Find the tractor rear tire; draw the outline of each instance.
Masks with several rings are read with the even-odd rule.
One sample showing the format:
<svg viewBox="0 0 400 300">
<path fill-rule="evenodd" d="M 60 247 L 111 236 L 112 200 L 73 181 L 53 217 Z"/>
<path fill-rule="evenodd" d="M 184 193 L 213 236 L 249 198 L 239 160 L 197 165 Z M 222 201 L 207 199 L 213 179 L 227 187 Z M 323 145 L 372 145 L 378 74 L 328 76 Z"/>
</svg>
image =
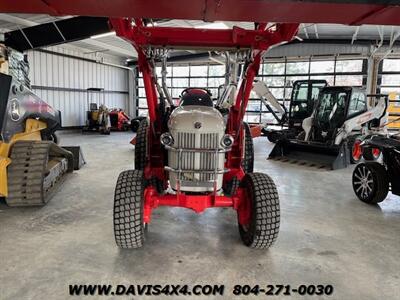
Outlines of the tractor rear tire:
<svg viewBox="0 0 400 300">
<path fill-rule="evenodd" d="M 253 172 L 254 166 L 254 150 L 253 139 L 251 133 L 250 127 L 247 123 L 243 122 L 245 136 L 244 155 L 242 166 L 245 173 L 249 173 Z"/>
<path fill-rule="evenodd" d="M 163 194 L 164 192 L 164 185 L 163 181 L 159 179 L 156 177 L 152 177 L 148 180 L 146 180 L 145 185 L 146 187 L 151 186 L 155 188 L 158 194 Z"/>
<path fill-rule="evenodd" d="M 233 196 L 235 193 L 240 184 L 240 182 L 238 178 L 236 177 L 232 177 L 234 178 L 224 184 L 223 186 L 223 190 L 226 195 Z"/>
<path fill-rule="evenodd" d="M 145 225 L 143 219 L 144 193 L 145 184 L 142 171 L 136 170 L 129 170 L 121 173 L 118 178 L 115 190 L 114 201 L 114 212 L 113 216 L 114 222 L 114 232 L 116 244 L 121 248 L 141 248 L 145 239 Z"/>
<path fill-rule="evenodd" d="M 250 223 L 246 226 L 239 224 L 239 232 L 242 240 L 245 245 L 252 248 L 265 249 L 273 245 L 277 238 L 279 233 L 280 221 L 280 211 L 279 198 L 276 186 L 272 179 L 268 175 L 261 173 L 247 173 L 239 185 L 244 189 L 249 201 L 251 202 L 251 214 Z"/>
<path fill-rule="evenodd" d="M 252 173 L 254 169 L 254 149 L 253 138 L 251 135 L 250 127 L 248 123 L 243 122 L 244 132 L 245 135 L 244 140 L 244 155 L 242 163 L 242 168 L 245 173 Z M 233 179 L 224 184 L 223 189 L 224 189 L 224 193 L 231 196 L 235 194 L 236 190 L 239 186 L 240 182 L 235 176 Z"/>
<path fill-rule="evenodd" d="M 366 163 L 361 163 L 357 165 L 353 172 L 352 181 L 353 189 L 358 198 L 362 201 L 369 204 L 376 204 L 381 202 L 386 199 L 389 189 L 389 180 L 387 172 L 384 166 L 376 162 L 368 162 Z"/>
<path fill-rule="evenodd" d="M 245 137 L 244 151 L 244 155 L 242 163 L 242 167 L 245 173 L 252 173 L 254 169 L 254 149 L 253 140 L 251 134 L 250 126 L 247 123 L 243 122 L 244 131 Z M 236 191 L 240 183 L 241 182 L 235 176 L 233 179 L 228 182 L 224 184 L 223 189 L 225 194 L 232 196 Z"/>
<path fill-rule="evenodd" d="M 144 169 L 146 165 L 147 145 L 148 123 L 147 119 L 143 119 L 140 123 L 137 131 L 135 149 L 135 164 L 134 169 L 137 170 L 144 170 Z"/>
</svg>

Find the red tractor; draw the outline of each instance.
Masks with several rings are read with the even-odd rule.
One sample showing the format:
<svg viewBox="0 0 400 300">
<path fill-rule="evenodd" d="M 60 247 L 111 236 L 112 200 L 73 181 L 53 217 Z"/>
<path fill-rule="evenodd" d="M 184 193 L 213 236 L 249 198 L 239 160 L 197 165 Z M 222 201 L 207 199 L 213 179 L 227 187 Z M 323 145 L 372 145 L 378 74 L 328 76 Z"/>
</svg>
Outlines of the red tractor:
<svg viewBox="0 0 400 300">
<path fill-rule="evenodd" d="M 213 207 L 232 207 L 237 211 L 240 234 L 244 243 L 252 248 L 269 248 L 277 238 L 280 219 L 279 201 L 275 185 L 269 176 L 251 171 L 251 154 L 247 134 L 247 126 L 242 122 L 254 80 L 257 75 L 263 54 L 272 46 L 292 40 L 297 31 L 300 23 L 328 23 L 358 25 L 367 24 L 400 25 L 399 18 L 400 8 L 394 1 L 324 0 L 251 1 L 247 0 L 220 0 L 216 1 L 194 0 L 165 0 L 149 1 L 135 0 L 101 1 L 93 0 L 55 1 L 26 0 L 22 1 L 0 1 L 0 12 L 41 13 L 57 15 L 115 16 L 110 21 L 117 35 L 132 43 L 138 54 L 138 66 L 143 75 L 150 119 L 140 127 L 143 140 L 137 148 L 135 161 L 141 162 L 134 169 L 120 173 L 115 192 L 114 223 L 116 242 L 121 248 L 137 248 L 143 245 L 145 228 L 150 222 L 152 210 L 160 206 L 173 206 L 190 208 L 197 212 Z M 241 80 L 235 93 L 236 97 L 226 116 L 214 107 L 203 105 L 185 105 L 184 100 L 178 108 L 170 102 L 168 108 L 165 102 L 168 98 L 167 91 L 157 83 L 154 67 L 158 49 L 181 48 L 229 51 L 248 51 L 243 65 Z M 254 31 L 236 27 L 229 29 L 181 28 L 161 27 L 152 22 L 146 23 L 143 16 L 154 20 L 171 19 L 182 19 L 212 21 L 256 22 Z M 212 129 L 205 120 L 211 119 L 219 125 Z M 180 121 L 191 122 L 191 128 L 182 127 Z M 190 96 L 194 91 L 187 90 Z M 288 23 L 269 23 L 265 22 L 284 22 Z"/>
<path fill-rule="evenodd" d="M 268 248 L 274 243 L 278 236 L 280 222 L 280 210 L 278 192 L 272 179 L 266 174 L 253 172 L 253 145 L 249 128 L 243 119 L 254 79 L 257 75 L 263 54 L 270 46 L 292 40 L 298 29 L 298 24 L 277 24 L 271 28 L 262 23 L 256 25 L 254 31 L 237 28 L 222 30 L 146 26 L 142 19 L 110 19 L 117 35 L 130 41 L 138 53 L 138 65 L 143 77 L 149 112 L 149 120 L 142 121 L 138 129 L 135 151 L 135 169 L 122 172 L 119 176 L 116 186 L 114 204 L 114 231 L 117 245 L 122 248 L 138 248 L 143 245 L 146 226 L 150 223 L 152 210 L 160 206 L 170 206 L 190 208 L 199 214 L 210 207 L 231 207 L 237 211 L 240 236 L 244 244 L 253 248 Z M 188 88 L 182 92 L 180 105 L 176 106 L 169 95 L 164 80 L 162 86 L 158 83 L 155 71 L 155 62 L 165 57 L 165 48 L 188 48 L 221 49 L 241 52 L 244 66 L 241 78 L 233 104 L 228 111 L 223 112 L 213 105 L 209 91 L 197 88 Z"/>
</svg>

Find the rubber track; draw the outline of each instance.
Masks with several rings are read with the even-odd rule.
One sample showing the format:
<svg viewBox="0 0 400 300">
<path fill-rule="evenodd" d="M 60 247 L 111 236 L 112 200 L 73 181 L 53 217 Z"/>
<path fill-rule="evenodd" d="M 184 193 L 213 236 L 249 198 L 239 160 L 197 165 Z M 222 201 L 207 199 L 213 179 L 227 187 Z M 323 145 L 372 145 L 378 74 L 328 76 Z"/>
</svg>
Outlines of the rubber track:
<svg viewBox="0 0 400 300">
<path fill-rule="evenodd" d="M 47 191 L 43 191 L 43 184 L 47 169 L 47 165 L 49 158 L 49 154 L 52 142 L 40 141 L 19 141 L 14 144 L 12 148 L 10 157 L 12 162 L 8 167 L 8 196 L 5 200 L 9 206 L 29 206 L 44 205 L 51 199 L 52 191 L 58 184 Z"/>
</svg>

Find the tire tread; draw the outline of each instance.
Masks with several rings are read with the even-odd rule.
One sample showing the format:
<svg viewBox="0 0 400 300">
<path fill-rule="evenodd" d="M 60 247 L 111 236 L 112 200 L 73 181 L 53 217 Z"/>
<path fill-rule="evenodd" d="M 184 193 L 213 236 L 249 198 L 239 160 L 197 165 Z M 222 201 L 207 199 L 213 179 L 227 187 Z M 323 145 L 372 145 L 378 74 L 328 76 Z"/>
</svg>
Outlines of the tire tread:
<svg viewBox="0 0 400 300">
<path fill-rule="evenodd" d="M 275 184 L 271 178 L 267 174 L 259 173 L 247 173 L 240 186 L 250 188 L 252 199 L 251 198 L 254 221 L 254 232 L 245 232 L 241 226 L 239 226 L 241 236 L 244 243 L 251 248 L 264 249 L 268 248 L 274 244 L 278 237 L 280 224 L 280 208 L 278 192 Z"/>
<path fill-rule="evenodd" d="M 142 247 L 144 240 L 143 208 L 143 195 L 144 187 L 143 172 L 139 170 L 130 170 L 120 173 L 115 190 L 114 203 L 114 231 L 116 244 L 121 248 L 138 248 Z"/>
</svg>

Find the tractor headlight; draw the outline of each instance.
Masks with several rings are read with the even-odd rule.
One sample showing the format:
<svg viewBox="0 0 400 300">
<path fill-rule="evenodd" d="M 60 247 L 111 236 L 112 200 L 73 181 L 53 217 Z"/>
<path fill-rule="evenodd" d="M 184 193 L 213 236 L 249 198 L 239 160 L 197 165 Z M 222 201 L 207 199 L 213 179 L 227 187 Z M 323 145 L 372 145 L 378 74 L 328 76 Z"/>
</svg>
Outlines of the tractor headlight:
<svg viewBox="0 0 400 300">
<path fill-rule="evenodd" d="M 227 134 L 225 134 L 221 140 L 221 145 L 225 148 L 229 148 L 233 145 L 234 139 L 231 135 Z"/>
<path fill-rule="evenodd" d="M 162 145 L 167 146 L 172 146 L 174 142 L 174 140 L 171 134 L 167 132 L 161 135 L 160 140 L 162 144 Z"/>
</svg>

